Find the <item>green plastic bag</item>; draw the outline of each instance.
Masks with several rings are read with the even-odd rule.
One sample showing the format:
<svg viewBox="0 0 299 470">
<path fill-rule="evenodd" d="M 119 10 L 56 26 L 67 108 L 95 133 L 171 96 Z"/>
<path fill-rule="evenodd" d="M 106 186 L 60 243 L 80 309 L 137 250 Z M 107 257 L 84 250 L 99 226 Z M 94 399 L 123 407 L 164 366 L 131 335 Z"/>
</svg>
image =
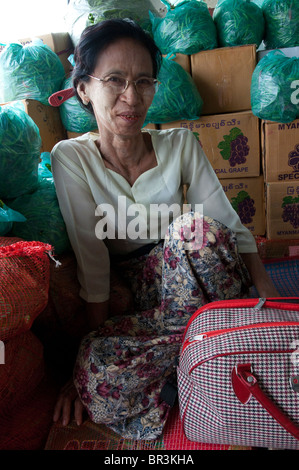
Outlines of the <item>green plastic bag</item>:
<svg viewBox="0 0 299 470">
<path fill-rule="evenodd" d="M 149 16 L 149 11 L 150 11 L 158 15 L 159 13 L 158 8 L 156 8 L 151 0 L 69 0 L 65 17 L 66 28 L 70 35 L 73 43 L 76 46 L 84 29 L 88 26 L 95 24 L 108 19 L 119 18 L 128 18 L 135 21 L 146 31 L 151 33 L 151 22 Z"/>
<path fill-rule="evenodd" d="M 164 18 L 156 17 L 150 11 L 150 17 L 152 24 L 152 30 L 154 39 L 163 54 L 167 54 L 171 52 L 189 55 L 196 53 L 202 50 L 212 49 L 217 47 L 217 33 L 215 25 L 209 11 L 206 3 L 202 1 L 192 0 L 182 1 L 178 3 L 172 9 L 168 1 L 161 0 L 167 7 L 167 12 Z"/>
<path fill-rule="evenodd" d="M 25 45 L 18 43 L 12 43 L 6 46 L 0 55 L 0 81 L 1 85 L 0 92 L 0 103 L 5 103 L 11 101 L 26 99 L 33 99 L 39 101 L 45 105 L 49 105 L 48 100 L 49 96 L 60 89 L 65 73 L 63 66 L 58 56 L 46 45 L 40 39 L 36 39 L 30 43 Z"/>
<path fill-rule="evenodd" d="M 17 197 L 35 189 L 38 183 L 38 167 L 41 144 L 41 138 L 38 128 L 30 116 L 25 113 L 22 103 L 16 103 L 0 107 L 0 198 L 5 199 Z"/>
<path fill-rule="evenodd" d="M 9 206 L 23 215 L 27 220 L 21 224 L 14 223 L 11 232 L 11 236 L 19 237 L 27 241 L 38 241 L 48 243 L 53 246 L 56 254 L 61 254 L 70 249 L 70 244 L 67 233 L 65 224 L 61 214 L 57 197 L 53 178 L 42 178 L 36 190 L 31 193 L 22 196 L 9 201 Z"/>
<path fill-rule="evenodd" d="M 254 44 L 258 47 L 263 40 L 265 28 L 265 23 L 262 9 L 254 2 L 249 0 L 219 0 L 213 12 L 213 19 L 217 29 L 219 46 L 224 47 L 230 47 L 250 44 Z"/>
<path fill-rule="evenodd" d="M 16 211 L 10 208 L 0 199 L 0 236 L 3 236 L 7 234 L 12 228 L 14 222 L 24 222 L 27 220 L 26 219 L 23 215 Z"/>
<path fill-rule="evenodd" d="M 64 127 L 67 131 L 72 132 L 83 133 L 95 130 L 97 129 L 97 124 L 95 116 L 81 106 L 76 96 L 74 96 L 69 99 L 63 102 L 59 107 L 61 120 Z M 72 87 L 72 81 L 70 77 L 64 81 L 62 89 L 66 89 Z"/>
<path fill-rule="evenodd" d="M 169 122 L 182 119 L 191 120 L 199 119 L 203 105 L 202 99 L 191 76 L 184 70 L 182 66 L 172 60 L 176 56 L 171 54 L 162 59 L 162 63 L 160 71 L 158 75 L 158 79 L 161 83 L 147 114 L 145 124 L 152 123 L 156 124 Z"/>
<path fill-rule="evenodd" d="M 299 117 L 299 58 L 295 57 L 287 57 L 281 50 L 271 51 L 260 60 L 255 69 L 252 77 L 251 88 L 251 104 L 253 114 L 262 119 L 267 120 L 285 123 L 290 122 Z"/>
<path fill-rule="evenodd" d="M 50 152 L 42 152 L 40 156 L 40 161 L 38 167 L 38 175 L 39 181 L 44 178 L 52 180 L 53 176 L 51 166 L 51 156 Z"/>
<path fill-rule="evenodd" d="M 267 49 L 283 48 L 299 46 L 299 0 L 264 0 L 262 8 L 264 14 L 266 27 L 265 28 L 265 36 L 264 41 Z"/>
</svg>

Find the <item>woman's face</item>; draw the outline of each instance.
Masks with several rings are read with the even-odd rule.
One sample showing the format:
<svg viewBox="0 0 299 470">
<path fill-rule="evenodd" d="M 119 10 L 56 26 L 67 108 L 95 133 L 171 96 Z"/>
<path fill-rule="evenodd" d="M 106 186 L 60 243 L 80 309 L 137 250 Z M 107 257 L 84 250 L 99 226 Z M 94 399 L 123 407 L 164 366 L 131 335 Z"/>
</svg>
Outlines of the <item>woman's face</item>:
<svg viewBox="0 0 299 470">
<path fill-rule="evenodd" d="M 121 94 L 117 94 L 105 83 L 91 78 L 87 83 L 82 82 L 78 87 L 78 91 L 82 99 L 86 99 L 92 103 L 101 136 L 111 134 L 126 137 L 130 137 L 139 134 L 144 122 L 148 109 L 151 104 L 154 94 L 144 95 L 137 92 L 134 84 L 130 83 L 125 92 Z M 152 77 L 153 73 L 153 67 L 151 57 L 147 50 L 143 45 L 128 38 L 124 38 L 110 45 L 103 51 L 99 55 L 96 66 L 92 74 L 94 77 L 105 79 L 112 77 L 120 77 L 130 80 L 136 80 L 142 77 Z"/>
</svg>

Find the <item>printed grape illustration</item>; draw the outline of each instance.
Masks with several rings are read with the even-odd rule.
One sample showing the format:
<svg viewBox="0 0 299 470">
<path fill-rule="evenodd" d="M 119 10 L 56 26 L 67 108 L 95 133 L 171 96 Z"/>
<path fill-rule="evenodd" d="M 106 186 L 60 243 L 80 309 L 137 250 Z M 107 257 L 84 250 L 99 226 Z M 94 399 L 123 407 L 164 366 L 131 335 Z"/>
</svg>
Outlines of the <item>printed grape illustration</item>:
<svg viewBox="0 0 299 470">
<path fill-rule="evenodd" d="M 244 136 L 242 132 L 239 128 L 236 127 L 231 129 L 229 135 L 224 135 L 224 140 L 219 143 L 218 148 L 222 150 L 220 152 L 224 160 L 228 160 L 231 167 L 233 167 L 240 164 L 244 164 L 246 162 L 246 158 L 249 153 L 250 148 L 248 145 L 248 137 Z"/>
<path fill-rule="evenodd" d="M 232 198 L 231 203 L 233 207 L 238 214 L 242 223 L 245 224 L 251 223 L 256 212 L 256 209 L 254 205 L 254 201 L 246 191 L 240 191 L 237 195 L 237 196 Z"/>
<path fill-rule="evenodd" d="M 295 147 L 295 150 L 290 152 L 288 156 L 288 162 L 289 166 L 293 167 L 294 172 L 295 171 L 299 171 L 299 145 L 298 143 Z"/>
<path fill-rule="evenodd" d="M 283 199 L 283 203 L 282 205 L 283 211 L 282 218 L 284 222 L 290 222 L 293 228 L 297 229 L 298 227 L 299 229 L 299 196 L 297 197 L 287 196 Z"/>
</svg>

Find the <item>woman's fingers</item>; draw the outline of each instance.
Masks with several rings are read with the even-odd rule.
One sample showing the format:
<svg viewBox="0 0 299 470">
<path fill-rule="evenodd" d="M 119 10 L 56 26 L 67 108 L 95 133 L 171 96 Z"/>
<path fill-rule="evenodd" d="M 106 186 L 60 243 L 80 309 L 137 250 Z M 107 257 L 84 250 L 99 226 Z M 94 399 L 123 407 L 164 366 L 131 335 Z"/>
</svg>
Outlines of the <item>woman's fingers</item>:
<svg viewBox="0 0 299 470">
<path fill-rule="evenodd" d="M 74 414 L 76 422 L 78 425 L 82 424 L 82 419 L 84 407 L 80 399 L 79 399 L 77 391 L 71 379 L 62 389 L 54 408 L 53 421 L 56 422 L 62 417 L 62 423 L 65 427 L 69 424 L 71 417 L 71 413 L 74 405 Z"/>
</svg>

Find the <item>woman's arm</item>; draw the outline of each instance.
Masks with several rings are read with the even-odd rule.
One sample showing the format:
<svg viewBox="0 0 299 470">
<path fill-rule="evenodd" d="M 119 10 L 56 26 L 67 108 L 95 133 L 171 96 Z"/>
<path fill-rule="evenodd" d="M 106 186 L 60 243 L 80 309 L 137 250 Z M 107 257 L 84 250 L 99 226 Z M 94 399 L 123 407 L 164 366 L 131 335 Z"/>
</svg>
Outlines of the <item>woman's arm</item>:
<svg viewBox="0 0 299 470">
<path fill-rule="evenodd" d="M 248 270 L 251 277 L 252 281 L 256 288 L 260 297 L 266 298 L 269 297 L 279 297 L 280 294 L 274 285 L 267 272 L 262 262 L 258 253 L 242 253 L 240 254 Z"/>
</svg>

